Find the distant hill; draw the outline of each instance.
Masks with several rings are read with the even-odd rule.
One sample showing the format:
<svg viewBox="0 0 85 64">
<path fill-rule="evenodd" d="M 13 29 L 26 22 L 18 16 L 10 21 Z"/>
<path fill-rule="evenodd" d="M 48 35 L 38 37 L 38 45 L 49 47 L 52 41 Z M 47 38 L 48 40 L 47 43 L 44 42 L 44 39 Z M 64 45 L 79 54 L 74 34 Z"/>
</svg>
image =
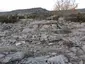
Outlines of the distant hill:
<svg viewBox="0 0 85 64">
<path fill-rule="evenodd" d="M 62 12 L 64 13 L 63 14 L 65 14 L 69 14 L 73 12 L 74 11 L 66 10 L 68 11 L 63 11 L 60 12 L 60 11 L 49 11 L 45 9 L 41 8 L 32 8 L 30 9 L 23 9 L 15 10 L 7 12 L 0 12 L 0 16 L 5 15 L 12 15 L 17 14 L 21 16 L 26 15 L 30 15 L 34 14 L 39 15 L 50 15 L 54 13 L 55 15 L 55 13 L 58 14 L 56 13 L 61 13 L 62 14 L 62 13 L 61 12 Z M 85 13 L 85 8 L 83 9 L 76 9 L 75 12 L 78 12 Z"/>
<path fill-rule="evenodd" d="M 34 13 L 39 14 L 48 14 L 50 12 L 48 10 L 41 8 L 33 8 L 29 9 L 25 9 L 15 10 L 7 12 L 0 12 L 0 15 L 15 15 L 13 14 L 23 15 L 34 14 Z"/>
<path fill-rule="evenodd" d="M 76 10 L 82 13 L 85 13 L 85 8 L 83 9 L 78 9 Z"/>
</svg>

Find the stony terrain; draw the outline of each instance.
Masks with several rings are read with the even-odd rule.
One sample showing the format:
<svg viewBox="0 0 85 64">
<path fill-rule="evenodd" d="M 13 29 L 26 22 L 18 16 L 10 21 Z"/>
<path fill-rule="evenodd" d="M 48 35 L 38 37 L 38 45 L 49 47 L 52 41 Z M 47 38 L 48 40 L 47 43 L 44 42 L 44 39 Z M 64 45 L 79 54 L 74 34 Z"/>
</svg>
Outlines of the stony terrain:
<svg viewBox="0 0 85 64">
<path fill-rule="evenodd" d="M 13 24 L 11 23 L 6 24 L 4 23 L 0 23 L 0 64 L 85 64 L 85 23 L 77 23 L 68 21 L 68 22 L 65 21 L 61 18 L 60 17 L 58 21 L 50 20 L 39 20 L 27 19 L 23 19 L 18 22 Z"/>
</svg>

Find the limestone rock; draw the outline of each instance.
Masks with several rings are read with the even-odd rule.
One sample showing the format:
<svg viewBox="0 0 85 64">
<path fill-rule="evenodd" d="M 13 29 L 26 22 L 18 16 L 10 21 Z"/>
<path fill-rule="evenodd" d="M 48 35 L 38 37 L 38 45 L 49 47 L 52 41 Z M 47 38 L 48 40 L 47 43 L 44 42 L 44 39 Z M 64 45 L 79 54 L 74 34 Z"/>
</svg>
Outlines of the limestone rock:
<svg viewBox="0 0 85 64">
<path fill-rule="evenodd" d="M 8 54 L 6 57 L 1 59 L 3 61 L 0 61 L 0 62 L 5 63 L 7 63 L 13 61 L 19 60 L 23 58 L 24 57 L 24 53 L 22 52 L 17 52 L 13 54 Z"/>
<path fill-rule="evenodd" d="M 47 63 L 52 64 L 66 64 L 67 61 L 68 63 L 68 59 L 63 55 L 60 55 L 52 57 L 47 60 Z"/>
</svg>

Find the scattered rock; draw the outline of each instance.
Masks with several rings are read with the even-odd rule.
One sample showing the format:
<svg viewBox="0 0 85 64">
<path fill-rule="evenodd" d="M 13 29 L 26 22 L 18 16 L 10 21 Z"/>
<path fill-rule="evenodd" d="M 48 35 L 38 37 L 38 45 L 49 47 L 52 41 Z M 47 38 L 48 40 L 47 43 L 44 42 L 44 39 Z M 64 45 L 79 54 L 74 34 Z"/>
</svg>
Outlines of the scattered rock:
<svg viewBox="0 0 85 64">
<path fill-rule="evenodd" d="M 85 36 L 80 39 L 81 41 L 85 41 Z"/>
<path fill-rule="evenodd" d="M 77 52 L 78 51 L 76 47 L 73 47 L 69 49 L 76 54 Z"/>
<path fill-rule="evenodd" d="M 12 57 L 10 56 L 8 56 L 4 58 L 1 60 L 1 63 L 7 63 L 11 61 Z"/>
<path fill-rule="evenodd" d="M 0 59 L 4 57 L 5 55 L 4 54 L 0 54 Z"/>
<path fill-rule="evenodd" d="M 4 57 L 6 58 L 2 58 L 0 62 L 5 63 L 7 63 L 13 61 L 20 60 L 24 58 L 24 53 L 22 52 L 17 52 L 13 54 L 8 54 L 8 55 Z"/>
<path fill-rule="evenodd" d="M 0 32 L 0 37 L 2 37 L 6 36 L 5 32 Z"/>
<path fill-rule="evenodd" d="M 26 32 L 27 33 L 33 31 L 33 29 L 25 28 L 25 30 L 24 28 L 22 32 Z"/>
<path fill-rule="evenodd" d="M 39 64 L 47 64 L 46 61 L 46 60 L 48 56 L 44 57 L 46 56 L 42 56 L 42 57 L 30 58 L 29 58 L 25 61 L 21 63 L 28 64 L 36 64 L 34 63 Z"/>
<path fill-rule="evenodd" d="M 21 19 L 20 21 L 24 21 L 22 22 L 11 24 L 1 24 L 0 27 L 0 62 L 3 64 L 7 64 L 5 63 L 12 64 L 36 64 L 34 63 L 39 64 L 55 64 L 53 63 L 58 64 L 81 64 L 85 62 L 84 60 L 85 58 L 84 59 L 85 52 L 84 54 L 85 49 L 84 40 L 85 42 L 84 31 L 85 31 L 84 28 L 85 24 L 81 24 L 84 26 L 80 27 L 82 26 L 78 23 L 70 22 L 71 23 L 66 22 L 65 23 L 63 18 L 59 18 L 59 22 L 52 20 L 41 20 L 43 21 L 37 20 L 32 20 L 26 19 L 26 20 Z M 56 16 L 55 18 L 51 18 L 53 19 L 57 19 Z M 47 57 L 42 57 L 44 56 L 49 56 Z M 81 46 L 81 48 L 78 47 Z M 50 25 L 51 24 L 53 25 Z M 37 56 L 39 57 L 36 57 Z"/>
<path fill-rule="evenodd" d="M 65 64 L 69 61 L 68 60 L 64 55 L 57 55 L 59 56 L 52 57 L 47 60 L 47 63 L 52 64 Z"/>
<path fill-rule="evenodd" d="M 59 35 L 49 35 L 48 39 L 50 43 L 51 42 L 54 42 L 61 41 L 63 37 L 62 37 Z"/>
<path fill-rule="evenodd" d="M 85 45 L 83 45 L 82 48 L 85 52 Z"/>
</svg>

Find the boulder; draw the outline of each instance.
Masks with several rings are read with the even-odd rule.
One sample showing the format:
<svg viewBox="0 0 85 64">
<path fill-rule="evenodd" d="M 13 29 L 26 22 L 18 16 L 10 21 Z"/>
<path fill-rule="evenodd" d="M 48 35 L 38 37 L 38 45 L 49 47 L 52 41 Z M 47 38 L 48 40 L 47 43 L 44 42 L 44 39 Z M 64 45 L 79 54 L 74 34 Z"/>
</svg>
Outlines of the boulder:
<svg viewBox="0 0 85 64">
<path fill-rule="evenodd" d="M 17 52 L 13 54 L 9 54 L 4 58 L 2 58 L 0 62 L 4 63 L 13 62 L 11 61 L 22 60 L 20 59 L 24 58 L 24 53 L 22 52 Z"/>
<path fill-rule="evenodd" d="M 62 38 L 60 35 L 49 35 L 48 39 L 49 39 L 50 42 L 56 42 L 63 39 Z"/>
<path fill-rule="evenodd" d="M 4 54 L 0 54 L 0 58 L 3 58 L 5 55 Z"/>
<path fill-rule="evenodd" d="M 57 55 L 59 56 L 50 57 L 47 61 L 48 64 L 66 64 L 67 61 L 68 63 L 68 59 L 63 55 Z"/>
</svg>

